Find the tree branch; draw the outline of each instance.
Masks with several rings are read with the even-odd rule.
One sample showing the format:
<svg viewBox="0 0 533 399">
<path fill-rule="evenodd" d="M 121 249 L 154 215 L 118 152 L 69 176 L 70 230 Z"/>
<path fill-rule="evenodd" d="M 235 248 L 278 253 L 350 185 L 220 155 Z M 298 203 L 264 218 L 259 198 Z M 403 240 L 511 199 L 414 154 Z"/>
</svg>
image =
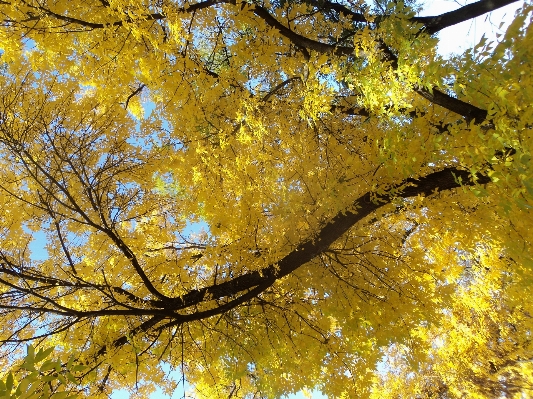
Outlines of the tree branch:
<svg viewBox="0 0 533 399">
<path fill-rule="evenodd" d="M 277 280 L 288 275 L 323 252 L 353 226 L 367 216 L 381 207 L 389 203 L 396 197 L 405 198 L 421 195 L 430 195 L 437 191 L 443 191 L 461 187 L 461 185 L 475 185 L 468 171 L 460 170 L 452 166 L 444 170 L 432 173 L 419 179 L 408 179 L 395 187 L 402 190 L 396 195 L 387 194 L 374 196 L 371 192 L 366 193 L 353 202 L 349 209 L 340 212 L 323 227 L 317 234 L 298 246 L 278 262 L 258 271 L 245 274 L 220 284 L 193 291 L 173 301 L 173 309 L 183 309 L 199 304 L 206 299 L 213 300 L 231 296 L 236 296 L 241 292 L 260 285 L 267 289 Z M 476 175 L 477 183 L 486 184 L 491 181 L 489 177 L 482 175 Z"/>
<path fill-rule="evenodd" d="M 482 123 L 487 117 L 487 111 L 482 109 L 444 93 L 435 88 L 434 87 L 431 91 L 423 87 L 415 86 L 414 91 L 429 101 L 458 114 L 464 117 L 469 122 L 473 120 L 476 124 Z M 396 70 L 398 67 L 398 58 L 386 44 L 381 39 L 378 43 L 378 47 L 382 52 L 382 58 L 385 62 L 389 62 L 392 69 Z"/>
<path fill-rule="evenodd" d="M 415 92 L 417 93 L 431 102 L 458 114 L 463 116 L 468 122 L 473 121 L 477 124 L 482 123 L 487 117 L 487 111 L 465 102 L 450 96 L 434 88 L 430 92 L 427 88 L 415 87 Z"/>
<path fill-rule="evenodd" d="M 480 1 L 464 6 L 456 10 L 435 16 L 412 17 L 410 21 L 423 24 L 424 26 L 422 31 L 431 35 L 443 29 L 468 20 L 472 19 L 515 2 L 518 0 L 480 0 Z"/>
<path fill-rule="evenodd" d="M 325 43 L 319 42 L 301 35 L 293 31 L 281 23 L 274 17 L 270 14 L 266 8 L 254 4 L 251 8 L 251 10 L 266 23 L 273 28 L 277 29 L 280 33 L 282 35 L 288 39 L 294 44 L 299 47 L 308 50 L 313 50 L 322 53 L 329 53 L 337 55 L 350 55 L 354 53 L 354 48 L 350 47 L 337 46 Z"/>
</svg>

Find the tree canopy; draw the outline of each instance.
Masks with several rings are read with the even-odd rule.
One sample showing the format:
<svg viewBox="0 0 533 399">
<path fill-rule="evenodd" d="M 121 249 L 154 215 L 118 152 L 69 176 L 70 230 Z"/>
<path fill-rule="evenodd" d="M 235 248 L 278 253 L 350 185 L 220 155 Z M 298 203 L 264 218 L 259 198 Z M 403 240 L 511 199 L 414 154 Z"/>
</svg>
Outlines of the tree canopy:
<svg viewBox="0 0 533 399">
<path fill-rule="evenodd" d="M 496 44 L 484 40 L 464 54 L 444 59 L 436 53 L 438 31 L 512 3 L 508 0 L 481 0 L 443 15 L 420 17 L 417 2 L 331 0 L 1 0 L 0 5 L 0 307 L 0 361 L 6 370 L 20 359 L 27 344 L 56 347 L 57 362 L 31 376 L 56 381 L 44 385 L 60 397 L 67 392 L 93 398 L 106 397 L 115 389 L 125 388 L 142 398 L 157 386 L 170 393 L 177 387 L 165 367 L 176 369 L 193 388 L 195 397 L 272 398 L 297 391 L 318 389 L 331 398 L 514 398 L 533 393 L 532 295 L 533 117 L 533 30 L 530 24 L 533 5 L 527 0 Z M 35 250 L 35 237 L 45 237 L 45 252 Z M 15 396 L 17 373 L 6 375 Z M 78 374 L 69 374 L 74 362 L 80 367 Z"/>
</svg>

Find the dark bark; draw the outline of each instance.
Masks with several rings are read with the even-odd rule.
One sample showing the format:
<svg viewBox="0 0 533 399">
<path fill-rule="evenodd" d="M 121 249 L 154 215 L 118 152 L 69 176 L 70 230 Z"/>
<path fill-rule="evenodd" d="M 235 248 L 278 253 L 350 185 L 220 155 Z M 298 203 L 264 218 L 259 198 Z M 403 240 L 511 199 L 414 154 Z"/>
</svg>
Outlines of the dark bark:
<svg viewBox="0 0 533 399">
<path fill-rule="evenodd" d="M 414 86 L 414 91 L 429 101 L 464 117 L 467 122 L 474 121 L 474 123 L 479 124 L 486 120 L 487 116 L 487 111 L 451 96 L 440 91 L 435 87 L 431 91 L 425 88 Z M 385 62 L 389 62 L 391 67 L 395 70 L 398 68 L 398 59 L 392 51 L 383 41 L 379 41 L 378 47 L 382 54 L 382 60 Z"/>
<path fill-rule="evenodd" d="M 160 306 L 175 311 L 180 309 L 193 308 L 205 301 L 215 301 L 233 297 L 232 299 L 223 304 L 208 310 L 183 314 L 175 313 L 171 316 L 165 316 L 155 315 L 129 332 L 133 335 L 153 329 L 160 330 L 192 321 L 203 319 L 224 313 L 241 305 L 255 298 L 264 292 L 278 280 L 292 273 L 328 249 L 331 245 L 351 228 L 381 207 L 388 204 L 396 198 L 406 198 L 418 196 L 426 196 L 439 192 L 476 184 L 486 184 L 491 181 L 489 177 L 477 174 L 475 183 L 468 171 L 451 167 L 417 179 L 408 178 L 394 189 L 402 189 L 394 195 L 373 195 L 369 192 L 357 198 L 347 210 L 340 212 L 327 223 L 322 228 L 317 234 L 295 248 L 278 262 L 269 266 L 258 272 L 253 272 L 245 274 L 228 281 L 198 290 L 194 290 L 179 298 L 174 299 L 172 305 L 165 301 L 159 301 Z M 113 342 L 112 347 L 118 349 L 129 341 L 127 336 L 122 336 Z M 105 346 L 97 352 L 96 357 L 105 353 L 109 349 Z M 169 321 L 156 326 L 165 319 Z"/>
<path fill-rule="evenodd" d="M 424 33 L 433 34 L 443 29 L 454 25 L 477 17 L 517 1 L 518 0 L 483 0 L 461 7 L 458 9 L 450 12 L 435 16 L 427 16 L 410 18 L 412 22 L 422 23 L 424 25 L 423 29 Z"/>
<path fill-rule="evenodd" d="M 338 12 L 350 18 L 352 21 L 364 23 L 368 22 L 364 14 L 359 12 L 354 11 L 350 9 L 344 5 L 326 0 L 308 0 L 305 2 L 319 9 L 329 10 L 333 10 Z"/>
<path fill-rule="evenodd" d="M 320 254 L 356 224 L 376 210 L 392 201 L 396 197 L 406 198 L 421 195 L 429 195 L 437 191 L 443 191 L 457 188 L 463 185 L 473 185 L 469 172 L 451 167 L 444 170 L 430 174 L 419 179 L 407 179 L 396 188 L 404 188 L 395 196 L 386 194 L 372 198 L 372 193 L 367 193 L 355 200 L 350 208 L 339 213 L 326 224 L 317 234 L 298 246 L 278 262 L 260 271 L 248 273 L 228 281 L 198 290 L 194 290 L 183 296 L 174 300 L 173 309 L 183 309 L 199 304 L 206 298 L 213 300 L 239 295 L 239 293 L 257 286 L 264 286 L 265 290 L 277 280 L 288 275 Z M 485 184 L 490 182 L 490 178 L 482 175 L 477 175 L 477 183 Z"/>
<path fill-rule="evenodd" d="M 266 8 L 259 6 L 253 6 L 253 13 L 262 19 L 270 26 L 278 30 L 280 34 L 290 40 L 294 44 L 299 47 L 307 50 L 311 50 L 322 53 L 341 55 L 350 55 L 354 53 L 354 49 L 350 47 L 337 46 L 310 39 L 293 31 L 281 23 L 274 17 L 269 12 Z"/>
<path fill-rule="evenodd" d="M 467 122 L 474 121 L 474 123 L 479 124 L 486 120 L 487 116 L 487 111 L 453 97 L 442 92 L 435 88 L 431 91 L 424 88 L 416 87 L 415 90 L 418 94 L 425 98 L 429 101 L 440 106 L 465 117 Z"/>
<path fill-rule="evenodd" d="M 478 17 L 482 15 L 518 1 L 519 0 L 482 0 L 461 7 L 456 10 L 435 16 L 430 16 L 414 17 L 410 19 L 411 22 L 420 23 L 424 25 L 422 29 L 425 33 L 434 34 L 441 30 L 459 23 Z M 368 21 L 364 14 L 352 10 L 346 6 L 341 4 L 329 1 L 308 0 L 307 3 L 312 5 L 319 9 L 333 10 L 338 12 L 355 22 L 367 23 Z M 377 16 L 378 20 L 384 16 Z"/>
</svg>

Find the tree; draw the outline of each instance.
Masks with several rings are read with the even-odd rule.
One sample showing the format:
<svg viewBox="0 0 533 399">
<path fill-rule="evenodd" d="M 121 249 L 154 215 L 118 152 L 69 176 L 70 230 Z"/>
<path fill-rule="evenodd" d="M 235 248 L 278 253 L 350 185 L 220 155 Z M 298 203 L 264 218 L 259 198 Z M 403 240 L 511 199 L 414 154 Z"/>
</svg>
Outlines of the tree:
<svg viewBox="0 0 533 399">
<path fill-rule="evenodd" d="M 389 2 L 271 1 L 50 1 L 0 1 L 2 62 L 0 105 L 1 196 L 0 293 L 2 360 L 12 362 L 26 342 L 54 344 L 64 365 L 71 351 L 82 352 L 75 361 L 87 366 L 77 390 L 91 397 L 104 397 L 113 389 L 126 386 L 142 397 L 156 385 L 172 391 L 173 385 L 161 368 L 163 361 L 180 370 L 201 397 L 272 397 L 315 387 L 331 397 L 500 395 L 510 397 L 531 391 L 531 242 L 533 178 L 530 159 L 533 146 L 531 3 L 525 3 L 499 44 L 483 42 L 463 55 L 447 61 L 436 55 L 437 31 L 508 4 L 508 0 L 482 0 L 441 16 L 416 17 L 416 3 Z M 36 234 L 46 234 L 46 256 L 32 252 Z M 449 363 L 460 358 L 461 366 L 451 378 Z M 454 339 L 460 326 L 464 342 Z"/>
</svg>

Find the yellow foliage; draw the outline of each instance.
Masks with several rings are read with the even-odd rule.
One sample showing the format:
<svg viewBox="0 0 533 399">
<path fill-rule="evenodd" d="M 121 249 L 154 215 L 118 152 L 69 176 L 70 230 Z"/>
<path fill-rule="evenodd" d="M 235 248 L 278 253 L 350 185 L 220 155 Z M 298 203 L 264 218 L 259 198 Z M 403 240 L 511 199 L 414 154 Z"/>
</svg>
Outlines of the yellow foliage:
<svg viewBox="0 0 533 399">
<path fill-rule="evenodd" d="M 221 398 L 280 397 L 294 392 L 319 390 L 330 398 L 521 397 L 532 395 L 532 299 L 533 108 L 531 3 L 525 2 L 505 35 L 495 45 L 484 41 L 464 54 L 445 61 L 436 54 L 436 32 L 464 17 L 465 8 L 444 18 L 415 17 L 416 6 L 391 0 L 370 6 L 363 2 L 296 1 L 64 0 L 0 0 L 0 261 L 0 365 L 7 369 L 20 358 L 25 343 L 57 346 L 58 379 L 68 358 L 86 371 L 62 385 L 84 397 L 105 398 L 115 389 L 127 388 L 135 397 L 147 397 L 157 386 L 170 393 L 176 386 L 166 367 L 184 376 L 194 397 Z M 482 0 L 469 8 L 480 14 L 505 2 Z M 52 394 L 39 384 L 39 395 Z"/>
</svg>

